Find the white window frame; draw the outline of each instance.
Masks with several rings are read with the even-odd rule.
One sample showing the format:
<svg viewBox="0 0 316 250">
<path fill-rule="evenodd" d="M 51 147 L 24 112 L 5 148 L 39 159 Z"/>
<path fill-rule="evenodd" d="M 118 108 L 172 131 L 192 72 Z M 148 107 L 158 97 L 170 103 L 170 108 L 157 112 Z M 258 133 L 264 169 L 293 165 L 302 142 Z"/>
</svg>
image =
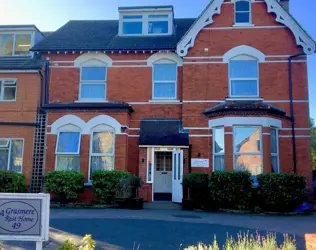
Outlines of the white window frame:
<svg viewBox="0 0 316 250">
<path fill-rule="evenodd" d="M 235 22 L 233 26 L 255 26 L 252 23 L 252 0 L 235 0 L 234 5 L 234 22 Z M 236 14 L 239 13 L 248 13 L 248 11 L 236 11 L 236 6 L 237 2 L 243 2 L 241 1 L 249 2 L 249 22 L 247 23 L 241 23 L 237 22 L 236 18 Z"/>
<path fill-rule="evenodd" d="M 115 154 L 116 136 L 115 129 L 109 126 L 110 125 L 104 125 L 108 128 L 103 128 L 105 127 L 101 125 L 100 128 L 93 129 L 91 132 L 90 136 L 90 140 L 89 159 L 89 164 L 88 179 L 88 183 L 91 183 L 91 160 L 93 156 L 104 156 L 113 157 L 113 170 L 115 170 Z M 111 153 L 93 153 L 93 134 L 96 133 L 101 133 L 104 132 L 109 132 L 113 134 L 113 152 Z"/>
<path fill-rule="evenodd" d="M 82 137 L 82 132 L 80 131 L 71 130 L 71 126 L 68 130 L 68 128 L 66 128 L 62 130 L 58 131 L 56 143 L 55 152 L 55 170 L 58 171 L 57 166 L 58 166 L 57 161 L 58 156 L 76 156 L 80 158 L 81 141 Z M 77 152 L 59 152 L 57 151 L 60 137 L 60 133 L 79 133 L 79 137 L 78 148 Z"/>
<path fill-rule="evenodd" d="M 0 94 L 0 102 L 16 102 L 17 94 L 17 79 L 15 78 L 0 78 L 0 89 L 1 87 Z M 4 100 L 4 90 L 5 88 L 15 88 L 15 98 L 11 100 Z M 9 86 L 4 87 L 5 83 L 7 85 L 9 84 L 13 86 L 11 87 L 12 86 L 8 87 Z M 15 81 L 12 83 L 6 83 L 6 81 Z M 16 85 L 13 87 L 14 83 Z"/>
<path fill-rule="evenodd" d="M 119 35 L 122 36 L 163 36 L 172 35 L 173 33 L 173 16 L 172 12 L 168 12 L 164 11 L 166 12 L 152 12 L 146 13 L 142 12 L 122 13 L 120 13 L 119 31 Z M 124 34 L 123 31 L 123 23 L 126 22 L 142 22 L 142 33 L 140 34 Z M 166 33 L 149 33 L 149 22 L 154 22 L 157 21 L 168 21 L 168 32 Z M 122 18 L 125 16 L 142 16 L 142 18 L 134 19 L 126 19 Z M 168 17 L 162 18 L 150 18 L 151 15 L 168 15 Z"/>
<path fill-rule="evenodd" d="M 212 128 L 213 132 L 212 138 L 213 137 L 212 143 L 213 153 L 213 172 L 216 171 L 215 168 L 215 156 L 224 156 L 224 171 L 225 169 L 225 128 L 224 126 L 220 126 L 218 127 L 214 127 Z M 224 152 L 216 153 L 215 150 L 215 146 L 216 130 L 218 129 L 223 129 L 224 131 Z"/>
<path fill-rule="evenodd" d="M 240 55 L 230 59 L 228 63 L 228 68 L 229 86 L 229 97 L 232 98 L 259 98 L 260 96 L 260 91 L 259 78 L 260 80 L 259 74 L 260 72 L 259 67 L 259 63 L 258 59 L 250 56 L 244 55 Z M 244 61 L 256 61 L 257 65 L 257 78 L 240 78 L 230 77 L 230 62 L 233 61 Z M 233 95 L 232 92 L 232 81 L 234 81 L 235 80 L 241 80 L 239 81 L 246 80 L 253 80 L 257 82 L 257 94 L 255 95 Z"/>
<path fill-rule="evenodd" d="M 28 57 L 33 56 L 33 52 L 31 51 L 30 50 L 28 54 L 18 55 L 20 54 L 15 54 L 16 36 L 17 35 L 31 35 L 31 39 L 30 44 L 31 42 L 31 49 L 35 42 L 35 33 L 33 32 L 22 31 L 18 32 L 11 31 L 7 31 L 5 32 L 0 32 L 0 35 L 13 35 L 13 40 L 12 55 L 5 55 L 1 56 L 0 54 L 0 58 L 3 57 Z"/>
<path fill-rule="evenodd" d="M 12 141 L 14 140 L 18 140 L 22 141 L 22 155 L 21 159 L 22 157 L 21 171 L 15 173 L 23 173 L 23 168 L 24 152 L 24 138 L 0 138 L 0 140 L 7 140 L 7 147 L 1 146 L 0 150 L 8 150 L 8 163 L 7 170 L 10 170 L 10 159 L 11 155 Z"/>
<path fill-rule="evenodd" d="M 102 102 L 106 101 L 107 95 L 107 81 L 108 69 L 108 65 L 101 62 L 97 60 L 91 60 L 91 62 L 81 65 L 80 70 L 80 77 L 79 92 L 79 96 L 78 101 L 83 102 Z M 81 96 L 81 92 L 82 92 L 81 88 L 83 84 L 97 84 L 104 85 L 105 87 L 105 94 L 104 98 L 82 98 Z M 90 68 L 104 67 L 105 69 L 105 80 L 82 80 L 82 74 L 83 68 Z"/>
<path fill-rule="evenodd" d="M 260 155 L 261 157 L 261 173 L 265 172 L 264 171 L 263 158 L 263 141 L 262 132 L 262 126 L 248 125 L 234 125 L 233 128 L 233 167 L 238 170 L 236 164 L 236 156 L 243 155 Z M 235 140 L 236 128 L 248 128 L 250 127 L 255 128 L 259 128 L 260 136 L 260 153 L 258 152 L 248 152 L 244 153 L 236 152 L 236 145 Z"/>
<path fill-rule="evenodd" d="M 151 184 L 153 183 L 153 175 L 154 167 L 153 169 L 154 158 L 153 160 L 154 154 L 154 148 L 152 148 L 148 147 L 147 150 L 147 162 L 146 166 L 147 168 L 146 179 L 146 183 Z M 149 157 L 151 153 L 151 165 L 149 165 Z M 151 171 L 151 175 L 149 175 L 149 169 Z M 149 180 L 149 176 L 151 177 L 151 180 Z"/>
<path fill-rule="evenodd" d="M 277 157 L 277 172 L 275 173 L 280 173 L 280 169 L 279 152 L 279 129 L 275 127 L 270 127 L 270 130 L 275 130 L 276 132 L 276 148 L 277 152 L 275 153 L 272 152 L 270 147 L 271 159 L 271 169 L 272 167 L 272 157 Z M 270 141 L 271 139 L 271 132 L 270 134 Z M 271 170 L 272 172 L 272 169 Z"/>
<path fill-rule="evenodd" d="M 152 100 L 177 100 L 178 90 L 177 92 L 178 84 L 178 66 L 176 62 L 171 61 L 167 59 L 163 59 L 153 63 L 152 72 Z M 155 97 L 154 94 L 155 87 L 155 83 L 169 83 L 173 81 L 169 80 L 161 80 L 155 81 L 154 77 L 155 65 L 159 65 L 157 64 L 174 64 L 176 67 L 176 72 L 175 89 L 175 96 L 173 97 L 168 98 L 166 97 Z"/>
</svg>

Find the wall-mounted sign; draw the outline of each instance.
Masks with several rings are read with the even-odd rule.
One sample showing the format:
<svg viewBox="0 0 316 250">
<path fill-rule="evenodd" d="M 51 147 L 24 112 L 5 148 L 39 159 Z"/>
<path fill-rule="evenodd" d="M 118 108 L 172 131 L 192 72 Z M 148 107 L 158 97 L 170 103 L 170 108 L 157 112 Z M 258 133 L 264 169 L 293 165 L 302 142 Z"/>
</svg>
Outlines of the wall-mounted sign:
<svg viewBox="0 0 316 250">
<path fill-rule="evenodd" d="M 37 246 L 38 248 L 42 241 L 47 241 L 49 238 L 48 234 L 49 226 L 49 218 L 50 194 L 34 194 L 0 193 L 0 240 L 10 240 L 33 241 L 37 241 Z"/>
<path fill-rule="evenodd" d="M 191 160 L 191 167 L 195 167 L 208 168 L 209 166 L 209 159 L 193 158 Z"/>
</svg>

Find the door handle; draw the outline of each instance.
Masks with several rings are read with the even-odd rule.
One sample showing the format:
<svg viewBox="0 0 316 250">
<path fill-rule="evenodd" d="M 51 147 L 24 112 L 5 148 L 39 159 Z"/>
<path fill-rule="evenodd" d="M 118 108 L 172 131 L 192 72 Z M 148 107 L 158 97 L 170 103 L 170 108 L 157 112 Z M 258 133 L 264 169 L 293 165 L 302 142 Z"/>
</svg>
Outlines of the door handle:
<svg viewBox="0 0 316 250">
<path fill-rule="evenodd" d="M 167 174 L 167 172 L 163 172 L 160 174 L 165 174 L 163 175 Z"/>
</svg>

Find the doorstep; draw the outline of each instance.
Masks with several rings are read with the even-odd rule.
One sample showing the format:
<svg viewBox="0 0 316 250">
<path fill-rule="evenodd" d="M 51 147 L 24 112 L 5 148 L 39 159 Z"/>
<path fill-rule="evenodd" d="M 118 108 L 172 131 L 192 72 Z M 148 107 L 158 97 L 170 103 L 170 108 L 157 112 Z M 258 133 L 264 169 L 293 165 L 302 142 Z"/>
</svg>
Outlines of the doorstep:
<svg viewBox="0 0 316 250">
<path fill-rule="evenodd" d="M 160 201 L 153 201 L 155 202 L 147 203 L 145 202 L 143 206 L 144 209 L 152 209 L 169 210 L 182 210 L 182 208 L 181 204 L 174 203 L 170 202 Z"/>
</svg>

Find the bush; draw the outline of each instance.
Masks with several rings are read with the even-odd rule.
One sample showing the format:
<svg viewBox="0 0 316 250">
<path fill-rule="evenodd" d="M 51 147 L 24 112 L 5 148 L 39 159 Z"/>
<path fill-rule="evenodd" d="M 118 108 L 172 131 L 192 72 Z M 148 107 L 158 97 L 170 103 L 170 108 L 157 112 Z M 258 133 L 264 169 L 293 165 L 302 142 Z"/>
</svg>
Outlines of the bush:
<svg viewBox="0 0 316 250">
<path fill-rule="evenodd" d="M 218 208 L 220 208 L 246 210 L 250 209 L 251 200 L 252 184 L 251 179 L 251 174 L 246 171 L 216 171 L 211 173 L 209 179 L 209 184 L 212 202 L 212 205 Z"/>
<path fill-rule="evenodd" d="M 0 170 L 0 184 L 1 182 L 0 188 L 0 192 L 13 193 L 22 193 L 27 192 L 28 189 L 26 184 L 25 177 L 23 174 L 18 173 L 11 171 L 4 170 Z"/>
<path fill-rule="evenodd" d="M 64 202 L 68 202 L 75 199 L 79 197 L 80 193 L 84 192 L 84 177 L 83 173 L 74 171 L 53 171 L 55 172 L 50 172 L 46 174 L 45 182 L 45 186 L 48 191 L 53 193 L 55 194 L 58 201 Z"/>
<path fill-rule="evenodd" d="M 123 198 L 138 198 L 139 196 L 139 188 L 141 188 L 143 184 L 142 179 L 138 176 L 130 176 L 126 178 L 120 180 L 117 191 L 116 196 L 116 197 Z"/>
<path fill-rule="evenodd" d="M 205 173 L 199 172 L 201 173 L 192 173 L 184 175 L 183 180 L 183 191 L 184 197 L 193 202 L 193 206 L 196 208 L 200 208 L 205 207 L 208 205 L 210 195 L 209 191 L 208 182 L 209 175 Z"/>
<path fill-rule="evenodd" d="M 82 245 L 80 246 L 76 244 L 73 240 L 66 240 L 64 244 L 56 249 L 59 250 L 94 250 L 96 246 L 96 242 L 93 240 L 92 239 L 91 235 L 86 235 L 82 240 Z"/>
<path fill-rule="evenodd" d="M 305 177 L 296 174 L 276 173 L 270 173 L 266 174 L 262 174 L 258 176 L 259 186 L 259 193 L 261 202 L 261 206 L 265 211 L 282 212 L 288 212 L 292 211 L 297 208 L 304 202 L 305 197 L 304 192 L 306 185 L 306 181 Z"/>
<path fill-rule="evenodd" d="M 91 178 L 93 186 L 93 192 L 99 203 L 104 204 L 113 204 L 115 199 L 116 194 L 118 190 L 120 181 L 130 176 L 130 173 L 116 170 L 97 170 L 99 171 L 95 171 L 91 174 Z"/>
<path fill-rule="evenodd" d="M 274 234 L 269 233 L 265 236 L 260 236 L 257 232 L 257 235 L 250 235 L 245 233 L 243 234 L 239 233 L 236 240 L 231 237 L 227 237 L 226 241 L 222 248 L 221 246 L 220 248 L 215 236 L 212 245 L 207 245 L 200 243 L 196 246 L 191 246 L 183 250 L 229 250 L 233 249 L 252 250 L 256 249 L 257 250 L 296 250 L 296 244 L 295 239 L 290 238 L 289 236 L 285 234 L 283 243 L 280 245 L 278 245 L 276 237 Z"/>
</svg>

